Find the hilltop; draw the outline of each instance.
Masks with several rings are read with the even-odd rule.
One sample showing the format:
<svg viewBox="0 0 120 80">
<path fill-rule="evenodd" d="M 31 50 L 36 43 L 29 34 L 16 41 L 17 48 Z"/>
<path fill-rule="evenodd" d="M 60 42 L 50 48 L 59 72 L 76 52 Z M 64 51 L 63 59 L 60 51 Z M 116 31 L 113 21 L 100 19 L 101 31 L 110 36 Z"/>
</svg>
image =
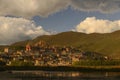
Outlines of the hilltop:
<svg viewBox="0 0 120 80">
<path fill-rule="evenodd" d="M 118 31 L 111 33 L 100 34 L 96 33 L 88 34 L 76 32 L 68 31 L 70 32 L 65 32 L 54 35 L 46 35 L 40 36 L 32 40 L 23 41 L 19 42 L 17 42 L 11 45 L 12 46 L 24 46 L 28 43 L 32 45 L 33 46 L 41 41 L 43 41 L 52 46 L 52 45 L 59 46 L 71 46 L 82 49 L 84 51 L 88 51 L 101 53 L 101 54 L 116 58 L 120 58 L 119 55 L 120 57 L 120 31 Z"/>
</svg>

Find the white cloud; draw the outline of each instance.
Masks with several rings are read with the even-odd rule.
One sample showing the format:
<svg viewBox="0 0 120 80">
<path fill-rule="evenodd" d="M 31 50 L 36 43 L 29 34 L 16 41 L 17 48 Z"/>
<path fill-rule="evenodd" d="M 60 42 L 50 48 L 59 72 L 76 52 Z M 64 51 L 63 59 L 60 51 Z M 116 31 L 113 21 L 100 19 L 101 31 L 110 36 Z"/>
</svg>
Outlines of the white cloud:
<svg viewBox="0 0 120 80">
<path fill-rule="evenodd" d="M 46 31 L 40 26 L 36 26 L 34 22 L 23 18 L 18 18 L 4 17 L 0 17 L 0 44 L 8 44 L 12 43 L 16 41 L 26 40 L 27 39 L 31 39 L 36 37 L 40 35 L 47 35 L 50 33 Z"/>
<path fill-rule="evenodd" d="M 95 17 L 89 17 L 87 18 L 79 24 L 77 25 L 75 30 L 78 32 L 89 33 L 87 34 L 92 33 L 110 33 L 115 31 L 120 30 L 120 20 L 112 21 L 100 19 L 96 19 Z"/>
<path fill-rule="evenodd" d="M 47 16 L 60 11 L 65 9 L 69 7 L 67 6 L 72 6 L 73 9 L 76 9 L 82 11 L 98 11 L 104 13 L 109 13 L 113 12 L 120 11 L 120 0 L 0 0 L 0 15 L 2 16 L 9 15 L 16 16 L 20 16 L 30 18 L 37 15 L 38 16 L 46 17 Z"/>
</svg>

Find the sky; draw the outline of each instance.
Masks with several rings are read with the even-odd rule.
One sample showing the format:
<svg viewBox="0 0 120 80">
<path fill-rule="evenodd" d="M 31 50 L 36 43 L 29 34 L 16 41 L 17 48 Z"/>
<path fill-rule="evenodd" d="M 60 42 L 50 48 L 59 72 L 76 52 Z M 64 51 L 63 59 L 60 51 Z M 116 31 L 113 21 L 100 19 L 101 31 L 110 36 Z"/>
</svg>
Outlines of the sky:
<svg viewBox="0 0 120 80">
<path fill-rule="evenodd" d="M 50 35 L 62 32 L 68 31 L 72 31 L 86 33 L 88 34 L 93 33 L 110 33 L 115 31 L 120 30 L 120 0 L 0 0 L 0 44 L 4 45 L 7 44 L 11 44 L 15 42 L 26 40 L 33 39 L 38 36 L 45 35 Z"/>
</svg>

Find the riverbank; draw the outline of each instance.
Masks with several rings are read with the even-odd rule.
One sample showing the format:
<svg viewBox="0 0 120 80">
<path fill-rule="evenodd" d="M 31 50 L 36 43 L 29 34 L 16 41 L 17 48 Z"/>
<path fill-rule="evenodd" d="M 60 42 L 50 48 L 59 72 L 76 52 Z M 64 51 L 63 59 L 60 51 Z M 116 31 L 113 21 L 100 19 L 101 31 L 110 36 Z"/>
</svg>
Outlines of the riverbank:
<svg viewBox="0 0 120 80">
<path fill-rule="evenodd" d="M 74 71 L 87 72 L 96 71 L 100 71 L 115 72 L 120 72 L 120 66 L 16 66 L 18 67 L 14 66 L 3 66 L 5 67 L 0 67 L 0 71 L 11 71 L 15 70 L 20 71 L 25 71 L 23 70 L 27 71 L 32 70 L 30 71 L 34 70 L 33 71 L 35 70 L 42 71 Z"/>
</svg>

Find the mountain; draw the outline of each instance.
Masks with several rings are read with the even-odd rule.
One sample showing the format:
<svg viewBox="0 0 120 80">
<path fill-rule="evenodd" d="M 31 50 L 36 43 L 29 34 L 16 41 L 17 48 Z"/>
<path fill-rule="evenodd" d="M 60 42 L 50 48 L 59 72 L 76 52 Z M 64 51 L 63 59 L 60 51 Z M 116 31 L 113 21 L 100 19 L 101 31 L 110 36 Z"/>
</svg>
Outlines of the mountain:
<svg viewBox="0 0 120 80">
<path fill-rule="evenodd" d="M 100 34 L 96 33 L 88 34 L 76 32 L 69 31 L 71 32 L 65 32 L 54 35 L 48 35 L 40 36 L 32 40 L 27 41 L 23 41 L 12 44 L 12 46 L 24 46 L 28 43 L 31 43 L 29 44 L 34 45 L 40 42 L 40 41 L 44 41 L 48 44 L 50 45 L 63 46 L 71 46 L 82 49 L 82 50 L 87 51 L 97 52 L 111 57 L 120 58 L 120 31 L 118 31 L 111 33 Z"/>
</svg>

